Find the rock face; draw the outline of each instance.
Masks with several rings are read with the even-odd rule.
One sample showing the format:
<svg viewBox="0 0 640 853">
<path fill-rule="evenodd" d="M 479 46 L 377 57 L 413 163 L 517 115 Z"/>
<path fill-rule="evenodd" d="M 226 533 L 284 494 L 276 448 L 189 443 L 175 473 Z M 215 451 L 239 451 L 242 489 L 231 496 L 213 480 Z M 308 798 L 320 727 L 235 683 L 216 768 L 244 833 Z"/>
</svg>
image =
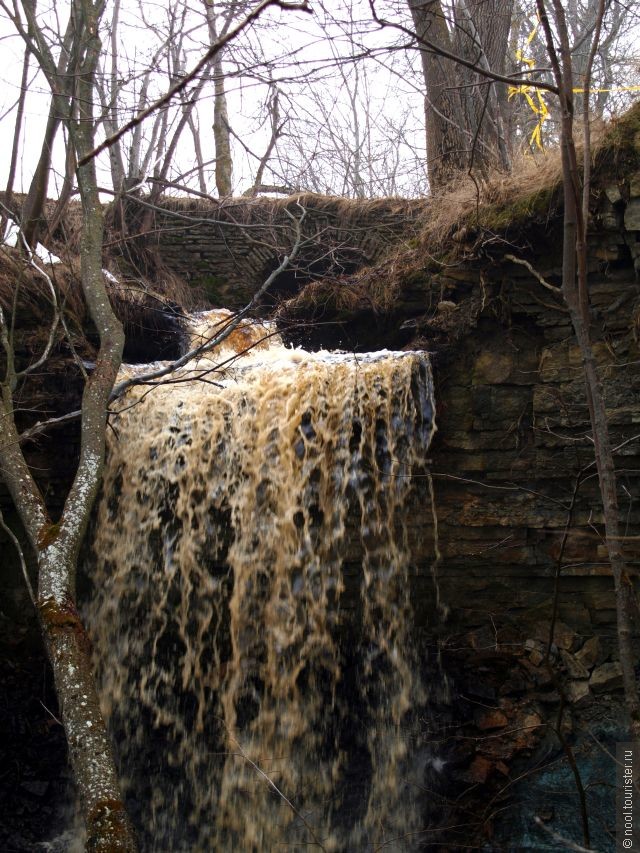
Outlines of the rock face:
<svg viewBox="0 0 640 853">
<path fill-rule="evenodd" d="M 422 347 L 433 352 L 438 431 L 430 450 L 432 492 L 425 486 L 422 502 L 410 509 L 417 565 L 413 581 L 417 618 L 434 644 L 457 699 L 454 710 L 436 709 L 427 736 L 455 757 L 452 775 L 468 792 L 466 806 L 473 814 L 461 844 L 490 831 L 493 796 L 506 805 L 508 817 L 493 824 L 495 849 L 548 849 L 545 840 L 512 815 L 525 800 L 530 814 L 562 815 L 564 834 L 582 843 L 577 801 L 548 800 L 541 787 L 535 796 L 504 780 L 534 772 L 549 758 L 568 768 L 558 732 L 575 752 L 587 794 L 593 845 L 605 848 L 614 805 L 602 786 L 615 770 L 594 751 L 591 735 L 611 747 L 623 734 L 614 591 L 603 540 L 603 522 L 579 352 L 560 292 L 562 231 L 561 212 L 550 195 L 544 210 L 500 234 L 482 224 L 468 228 L 454 258 L 439 265 L 429 258 L 397 278 L 392 309 L 378 313 L 361 295 L 353 309 L 329 287 L 316 286 L 310 299 L 303 294 L 280 310 L 283 322 L 321 319 L 328 330 L 339 324 L 350 347 L 366 349 L 382 345 Z M 640 136 L 632 128 L 633 144 L 627 158 L 608 160 L 597 176 L 589 232 L 589 282 L 592 339 L 605 394 L 618 477 L 625 554 L 635 584 L 639 570 L 640 408 L 640 218 Z M 576 790 L 564 769 L 540 775 L 549 787 Z M 327 333 L 314 326 L 291 337 L 319 344 Z M 433 785 L 445 798 L 460 786 L 436 781 Z M 433 596 L 433 573 L 438 577 L 440 608 Z M 474 801 L 473 784 L 481 784 L 480 801 Z M 378 275 L 390 274 L 391 264 L 378 268 Z"/>
<path fill-rule="evenodd" d="M 457 258 L 434 263 L 426 254 L 399 276 L 392 304 L 384 310 L 361 299 L 354 306 L 318 289 L 312 301 L 284 307 L 280 320 L 322 321 L 322 325 L 290 335 L 295 340 L 317 344 L 342 342 L 358 350 L 402 346 L 429 349 L 433 354 L 438 430 L 430 450 L 430 472 L 409 510 L 409 534 L 416 557 L 410 580 L 418 630 L 430 653 L 425 668 L 446 673 L 447 689 L 433 696 L 433 716 L 423 724 L 427 787 L 442 811 L 442 824 L 462 827 L 432 839 L 435 849 L 484 844 L 486 849 L 554 849 L 551 841 L 531 828 L 536 813 L 574 841 L 582 843 L 575 784 L 566 760 L 566 749 L 573 749 L 586 788 L 594 849 L 607 849 L 613 809 L 610 781 L 614 774 L 606 756 L 623 730 L 613 586 L 602 537 L 602 514 L 579 354 L 566 310 L 557 291 L 561 272 L 561 220 L 552 193 L 526 222 L 500 228 L 473 223 L 457 232 Z M 640 140 L 632 139 L 621 158 L 611 157 L 595 175 L 589 238 L 589 281 L 593 341 L 606 398 L 617 469 L 625 551 L 634 583 L 640 567 L 640 282 Z M 219 269 L 224 292 L 235 289 L 239 273 L 222 266 L 220 240 L 211 241 L 211 223 L 187 224 L 184 232 L 162 247 L 168 264 L 178 265 L 179 256 L 204 275 Z M 265 267 L 257 252 L 249 262 L 261 275 Z M 360 261 L 378 256 L 358 249 Z M 11 583 L 21 585 L 17 568 Z"/>
</svg>

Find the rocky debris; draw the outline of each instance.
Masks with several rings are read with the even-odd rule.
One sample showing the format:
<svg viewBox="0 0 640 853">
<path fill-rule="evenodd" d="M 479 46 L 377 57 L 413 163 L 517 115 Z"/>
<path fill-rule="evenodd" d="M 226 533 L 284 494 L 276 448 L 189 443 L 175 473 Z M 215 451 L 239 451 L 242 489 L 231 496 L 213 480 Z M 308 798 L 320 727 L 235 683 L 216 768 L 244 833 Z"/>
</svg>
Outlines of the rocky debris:
<svg viewBox="0 0 640 853">
<path fill-rule="evenodd" d="M 553 626 L 552 645 L 562 650 L 569 651 L 573 651 L 578 647 L 579 639 L 574 629 L 563 622 L 557 621 Z M 538 622 L 533 626 L 535 638 L 541 641 L 546 645 L 548 643 L 552 627 L 550 622 Z"/>
<path fill-rule="evenodd" d="M 560 651 L 560 659 L 569 678 L 576 680 L 585 680 L 589 679 L 589 671 L 574 655 L 562 649 Z"/>
<path fill-rule="evenodd" d="M 482 731 L 501 728 L 505 727 L 508 723 L 508 719 L 504 713 L 500 710 L 496 709 L 480 715 L 476 726 Z"/>
<path fill-rule="evenodd" d="M 615 661 L 603 664 L 594 670 L 589 681 L 590 688 L 596 693 L 605 693 L 615 691 L 621 689 L 623 685 L 622 676 L 622 669 L 619 661 Z"/>
<path fill-rule="evenodd" d="M 590 670 L 597 664 L 602 662 L 602 645 L 598 636 L 592 636 L 586 640 L 583 646 L 575 654 L 575 658 L 581 665 Z"/>
<path fill-rule="evenodd" d="M 583 707 L 589 703 L 592 699 L 591 693 L 589 685 L 586 681 L 574 681 L 568 683 L 565 688 L 565 693 L 570 704 L 576 709 Z"/>
</svg>

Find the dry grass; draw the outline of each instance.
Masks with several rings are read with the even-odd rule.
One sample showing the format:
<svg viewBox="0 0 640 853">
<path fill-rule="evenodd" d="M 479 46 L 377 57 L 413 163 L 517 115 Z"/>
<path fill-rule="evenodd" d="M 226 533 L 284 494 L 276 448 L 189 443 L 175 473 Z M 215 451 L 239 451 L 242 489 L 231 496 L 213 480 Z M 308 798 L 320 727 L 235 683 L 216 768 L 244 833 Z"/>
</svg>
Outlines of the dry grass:
<svg viewBox="0 0 640 853">
<path fill-rule="evenodd" d="M 33 322 L 44 321 L 51 317 L 51 301 L 48 285 L 44 276 L 40 274 L 14 249 L 0 247 L 0 301 L 6 317 L 10 318 L 16 309 L 15 322 L 20 322 L 20 315 L 30 316 Z M 79 281 L 79 263 L 77 259 L 69 264 L 41 265 L 54 285 L 59 303 L 64 306 L 67 316 L 80 325 L 86 320 L 86 311 Z"/>
<path fill-rule="evenodd" d="M 562 181 L 561 150 L 557 147 L 533 153 L 521 152 L 514 160 L 510 174 L 495 172 L 482 181 L 465 174 L 459 176 L 454 187 L 428 200 L 424 224 L 420 234 L 421 247 L 436 251 L 442 248 L 443 241 L 461 228 L 486 227 L 497 226 L 496 230 L 510 224 L 518 225 L 534 214 L 549 212 Z M 608 123 L 594 122 L 591 128 L 591 160 L 595 178 L 599 167 L 610 160 L 610 155 L 629 143 L 627 130 L 635 128 L 640 116 L 640 101 L 623 116 Z M 575 141 L 579 164 L 583 161 L 584 147 L 580 124 L 576 122 Z"/>
<path fill-rule="evenodd" d="M 535 206 L 536 198 L 559 185 L 561 178 L 561 165 L 559 152 L 554 149 L 541 156 L 520 156 L 513 166 L 513 170 L 509 175 L 497 172 L 481 183 L 466 174 L 461 175 L 454 188 L 430 199 L 420 234 L 420 242 L 423 247 L 437 251 L 445 239 L 463 227 L 483 226 L 489 208 L 492 214 L 499 212 L 522 211 L 525 216 Z"/>
<path fill-rule="evenodd" d="M 296 318 L 325 307 L 337 313 L 372 310 L 376 313 L 389 311 L 397 301 L 398 294 L 413 278 L 446 271 L 477 254 L 478 248 L 494 236 L 508 233 L 511 240 L 517 240 L 520 233 L 525 236 L 533 220 L 545 222 L 560 215 L 562 172 L 560 152 L 554 149 L 535 155 L 522 155 L 515 161 L 510 175 L 495 173 L 481 183 L 468 175 L 461 175 L 453 188 L 423 201 L 416 238 L 395 246 L 382 261 L 353 275 L 310 284 L 302 292 L 282 306 L 280 312 L 283 317 Z M 607 124 L 592 128 L 591 151 L 594 184 L 618 179 L 640 167 L 640 101 L 623 116 Z M 577 131 L 576 145 L 579 161 L 583 158 L 583 144 Z"/>
<path fill-rule="evenodd" d="M 46 280 L 15 250 L 2 247 L 0 251 L 0 303 L 8 323 L 14 322 L 16 329 L 29 330 L 46 338 L 52 317 L 51 300 Z M 176 284 L 168 280 L 160 283 L 165 292 L 154 291 L 142 280 L 132 279 L 106 283 L 108 294 L 116 314 L 127 330 L 143 330 L 150 333 L 164 326 L 163 316 L 167 313 L 180 317 L 183 306 L 176 297 L 181 287 L 187 287 L 181 281 Z M 81 287 L 79 259 L 70 262 L 43 266 L 55 287 L 58 303 L 64 312 L 70 333 L 78 340 L 84 339 L 91 325 Z"/>
<path fill-rule="evenodd" d="M 215 212 L 225 219 L 246 223 L 254 221 L 259 223 L 270 222 L 277 218 L 286 210 L 295 214 L 295 209 L 299 206 L 333 215 L 345 222 L 354 218 L 360 220 L 368 215 L 388 215 L 395 216 L 408 213 L 413 214 L 427 205 L 424 201 L 394 197 L 370 199 L 353 199 L 310 193 L 306 192 L 282 198 L 275 198 L 260 196 L 253 198 L 202 199 L 204 198 L 163 196 L 159 203 L 165 209 L 191 215 L 210 216 Z"/>
<path fill-rule="evenodd" d="M 279 310 L 280 316 L 292 318 L 296 315 L 304 316 L 310 308 L 314 314 L 320 309 L 326 309 L 338 315 L 349 314 L 360 311 L 371 311 L 376 314 L 390 312 L 396 302 L 401 285 L 403 274 L 414 268 L 413 258 L 416 250 L 399 249 L 387 256 L 385 260 L 374 266 L 366 267 L 348 276 L 340 277 L 327 277 L 309 284 L 296 296 L 281 305 Z"/>
</svg>

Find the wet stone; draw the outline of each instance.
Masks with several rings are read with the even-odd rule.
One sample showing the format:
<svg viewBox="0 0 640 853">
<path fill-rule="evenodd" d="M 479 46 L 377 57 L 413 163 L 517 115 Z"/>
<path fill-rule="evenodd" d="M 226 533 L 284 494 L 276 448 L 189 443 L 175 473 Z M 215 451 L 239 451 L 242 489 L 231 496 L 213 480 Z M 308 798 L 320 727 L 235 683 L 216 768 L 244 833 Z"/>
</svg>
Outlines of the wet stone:
<svg viewBox="0 0 640 853">
<path fill-rule="evenodd" d="M 602 649 L 599 637 L 594 636 L 589 638 L 579 650 L 575 654 L 575 658 L 584 668 L 591 669 L 602 660 Z"/>
<path fill-rule="evenodd" d="M 570 678 L 578 680 L 587 680 L 589 677 L 589 670 L 572 654 L 564 650 L 560 650 L 560 658 Z"/>
<path fill-rule="evenodd" d="M 627 231 L 640 231 L 640 198 L 632 198 L 625 209 L 624 220 L 624 226 Z"/>
</svg>

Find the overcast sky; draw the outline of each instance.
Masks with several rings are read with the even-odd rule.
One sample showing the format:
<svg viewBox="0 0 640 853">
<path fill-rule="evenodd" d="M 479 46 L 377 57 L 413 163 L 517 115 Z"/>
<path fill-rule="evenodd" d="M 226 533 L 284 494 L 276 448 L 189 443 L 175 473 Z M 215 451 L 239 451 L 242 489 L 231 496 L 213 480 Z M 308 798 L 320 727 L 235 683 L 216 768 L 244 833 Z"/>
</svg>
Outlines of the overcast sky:
<svg viewBox="0 0 640 853">
<path fill-rule="evenodd" d="M 298 138 L 305 119 L 316 123 L 324 110 L 328 121 L 345 132 L 353 117 L 348 88 L 354 86 L 361 112 L 365 101 L 369 104 L 371 138 L 367 144 L 382 147 L 395 131 L 400 135 L 399 162 L 384 167 L 397 169 L 400 190 L 410 194 L 424 177 L 415 173 L 424 158 L 423 102 L 418 79 L 411 79 L 409 57 L 379 52 L 359 68 L 357 81 L 353 81 L 354 65 L 343 65 L 348 84 L 336 73 L 336 59 L 365 45 L 375 49 L 392 37 L 376 34 L 370 20 L 368 0 L 357 0 L 347 8 L 342 0 L 332 0 L 331 24 L 322 5 L 314 5 L 314 15 L 270 9 L 256 27 L 232 48 L 226 68 L 232 76 L 227 81 L 230 125 L 240 140 L 234 140 L 234 190 L 241 193 L 250 183 L 258 163 L 247 151 L 262 155 L 268 141 L 268 124 L 265 120 L 264 105 L 267 87 L 255 79 L 265 77 L 264 68 L 252 65 L 252 54 L 260 52 L 274 64 L 273 74 L 281 91 L 281 111 L 296 119 L 289 124 L 290 138 L 280 149 L 291 156 L 294 135 Z M 4 14 L 0 11 L 0 34 L 4 62 L 0 71 L 0 139 L 4 155 L 0 163 L 0 188 L 6 186 L 23 58 L 23 43 Z M 119 30 L 122 76 L 140 74 L 158 41 L 151 28 L 164 26 L 167 6 L 144 2 L 145 23 L 141 22 L 138 3 L 124 0 Z M 49 89 L 32 58 L 23 130 L 23 141 L 15 185 L 17 192 L 27 187 L 39 153 L 49 102 Z M 213 86 L 209 84 L 200 100 L 197 113 L 205 161 L 213 156 Z M 199 5 L 188 18 L 187 69 L 193 66 L 203 51 L 206 40 Z M 59 2 L 48 8 L 39 2 L 39 18 L 53 33 L 65 27 L 67 5 Z M 178 171 L 188 169 L 195 161 L 190 133 L 184 132 L 179 150 Z M 61 132 L 56 143 L 53 174 L 49 194 L 54 197 L 61 180 L 63 141 Z M 166 89 L 166 78 L 159 74 L 151 88 L 152 97 Z M 111 187 L 106 157 L 100 160 L 100 181 Z M 104 18 L 106 47 L 112 11 L 110 4 Z M 316 95 L 312 97 L 306 81 L 314 81 Z M 214 188 L 212 167 L 208 168 L 212 193 Z M 349 47 L 350 37 L 356 37 L 356 47 Z M 308 139 L 310 150 L 315 139 Z"/>
<path fill-rule="evenodd" d="M 310 161 L 315 170 L 304 185 L 323 193 L 349 194 L 340 184 L 340 158 L 348 157 L 356 122 L 362 139 L 362 153 L 371 164 L 367 176 L 367 194 L 417 194 L 426 191 L 422 83 L 417 53 L 406 50 L 388 50 L 400 37 L 392 31 L 381 32 L 371 19 L 369 0 L 312 0 L 313 14 L 275 9 L 266 11 L 260 22 L 230 47 L 225 64 L 231 128 L 234 133 L 234 192 L 242 192 L 251 184 L 259 158 L 266 148 L 270 129 L 265 109 L 267 68 L 259 58 L 268 59 L 281 94 L 280 115 L 289 119 L 273 160 L 274 174 L 264 176 L 269 183 L 294 182 L 296 162 Z M 168 11 L 180 5 L 122 0 L 119 33 L 120 75 L 127 80 L 128 106 L 118 117 L 121 124 L 134 114 L 133 100 L 166 23 Z M 0 12 L 0 34 L 3 62 L 0 71 L 0 141 L 4 155 L 0 161 L 0 189 L 6 186 L 23 58 L 23 44 L 4 12 Z M 48 87 L 32 61 L 15 190 L 26 189 L 39 154 L 50 97 Z M 185 69 L 193 67 L 208 45 L 202 0 L 191 0 L 192 5 L 181 30 L 185 35 Z M 213 159 L 213 83 L 208 83 L 200 97 L 196 119 L 200 129 L 204 161 Z M 51 38 L 65 27 L 69 3 L 38 0 L 38 16 Z M 186 130 L 181 139 L 173 175 L 190 169 L 196 160 L 191 135 Z M 377 7 L 392 19 L 407 21 L 406 0 L 376 0 Z M 54 196 L 61 182 L 63 136 L 58 134 L 49 196 Z M 629 38 L 625 66 L 631 76 L 640 74 L 637 38 Z M 155 98 L 167 89 L 167 75 L 159 72 L 151 82 L 150 97 Z M 103 19 L 103 44 L 107 50 L 114 4 L 110 1 Z M 100 181 L 106 188 L 111 186 L 107 157 L 100 158 Z M 372 53 L 362 64 L 344 61 L 367 48 Z M 207 191 L 215 193 L 214 170 L 211 164 L 207 171 Z M 532 27 L 525 17 L 520 36 Z M 632 0 L 629 9 L 638 8 L 638 0 Z M 151 133 L 151 122 L 146 122 L 146 133 Z M 615 85 L 626 85 L 620 77 Z"/>
</svg>

